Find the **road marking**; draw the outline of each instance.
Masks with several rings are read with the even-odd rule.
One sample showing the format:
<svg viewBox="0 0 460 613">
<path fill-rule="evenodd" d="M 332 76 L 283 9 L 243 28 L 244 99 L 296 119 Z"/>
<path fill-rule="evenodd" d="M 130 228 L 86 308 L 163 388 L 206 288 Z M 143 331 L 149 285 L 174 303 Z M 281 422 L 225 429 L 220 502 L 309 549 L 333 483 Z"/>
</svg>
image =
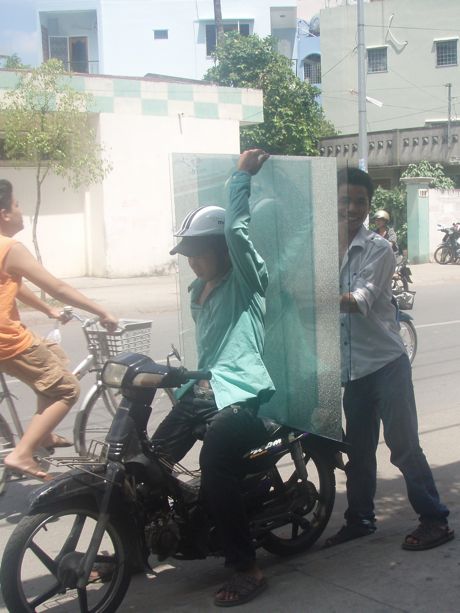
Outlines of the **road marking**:
<svg viewBox="0 0 460 613">
<path fill-rule="evenodd" d="M 415 324 L 417 329 L 424 328 L 439 326 L 444 326 L 449 325 L 460 324 L 460 320 L 453 320 L 449 321 L 436 323 L 424 324 L 419 325 Z"/>
</svg>

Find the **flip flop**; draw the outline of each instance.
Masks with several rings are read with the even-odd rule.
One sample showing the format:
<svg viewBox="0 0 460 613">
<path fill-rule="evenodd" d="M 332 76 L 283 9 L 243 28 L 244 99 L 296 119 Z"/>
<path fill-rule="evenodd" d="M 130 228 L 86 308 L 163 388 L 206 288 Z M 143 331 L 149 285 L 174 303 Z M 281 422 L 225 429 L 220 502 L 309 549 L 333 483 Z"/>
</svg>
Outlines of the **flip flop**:
<svg viewBox="0 0 460 613">
<path fill-rule="evenodd" d="M 58 448 L 65 448 L 73 446 L 73 442 L 66 438 L 60 435 L 54 433 L 50 435 L 51 443 L 49 444 L 43 443 L 43 447 L 49 451 Z"/>
<path fill-rule="evenodd" d="M 221 607 L 231 607 L 241 605 L 250 601 L 266 589 L 268 584 L 265 578 L 258 580 L 256 578 L 244 573 L 236 573 L 233 577 L 218 590 L 214 599 L 214 605 Z M 233 594 L 235 598 L 228 600 L 218 597 L 222 593 Z"/>
<path fill-rule="evenodd" d="M 48 473 L 42 470 L 37 466 L 37 469 L 32 465 L 25 467 L 19 467 L 11 466 L 5 463 L 5 467 L 9 473 L 14 475 L 21 476 L 25 476 L 44 481 L 51 481 L 54 477 Z"/>
</svg>

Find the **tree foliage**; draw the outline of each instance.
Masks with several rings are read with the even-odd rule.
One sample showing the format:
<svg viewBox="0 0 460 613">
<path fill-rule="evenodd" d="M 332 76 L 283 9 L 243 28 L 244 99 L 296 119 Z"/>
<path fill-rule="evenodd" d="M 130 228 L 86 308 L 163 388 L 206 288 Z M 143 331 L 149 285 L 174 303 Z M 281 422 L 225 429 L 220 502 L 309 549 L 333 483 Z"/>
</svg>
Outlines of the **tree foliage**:
<svg viewBox="0 0 460 613">
<path fill-rule="evenodd" d="M 376 188 L 372 202 L 370 216 L 371 220 L 376 211 L 382 209 L 387 211 L 390 215 L 391 219 L 390 223 L 394 228 L 397 235 L 399 249 L 407 249 L 407 216 L 406 193 L 405 189 L 401 187 L 396 187 L 391 190 L 382 189 L 380 186 Z"/>
<path fill-rule="evenodd" d="M 0 111 L 2 115 L 6 157 L 12 160 L 33 165 L 36 170 L 36 203 L 32 226 L 33 241 L 38 261 L 42 262 L 37 237 L 37 226 L 42 198 L 42 184 L 50 171 L 66 179 L 69 185 L 74 188 L 101 181 L 111 169 L 110 165 L 103 157 L 103 150 L 96 140 L 95 130 L 92 126 L 89 114 L 92 98 L 88 94 L 76 91 L 71 84 L 71 76 L 63 70 L 62 62 L 51 60 L 32 70 L 21 74 L 16 87 L 6 93 L 0 104 Z"/>
<path fill-rule="evenodd" d="M 391 225 L 394 226 L 398 239 L 398 244 L 401 249 L 407 249 L 407 202 L 405 185 L 402 181 L 400 186 L 387 190 L 377 186 L 372 202 L 371 213 L 371 219 L 376 210 L 382 209 L 386 210 L 391 216 Z M 422 161 L 417 164 L 410 164 L 404 173 L 402 173 L 401 178 L 410 177 L 433 177 L 429 188 L 440 189 L 454 189 L 454 183 L 450 178 L 446 176 L 443 166 L 438 163 L 433 165 L 426 161 Z"/>
<path fill-rule="evenodd" d="M 422 161 L 417 164 L 410 164 L 401 176 L 402 178 L 411 177 L 432 177 L 432 180 L 429 185 L 429 188 L 445 190 L 454 189 L 455 185 L 453 180 L 446 176 L 443 166 L 439 162 L 433 165 L 426 161 Z"/>
<path fill-rule="evenodd" d="M 12 70 L 17 69 L 26 69 L 30 68 L 30 66 L 23 63 L 20 57 L 17 53 L 13 53 L 13 54 L 9 56 L 5 59 L 3 68 Z"/>
<path fill-rule="evenodd" d="M 232 87 L 261 89 L 263 91 L 264 123 L 241 128 L 241 148 L 260 147 L 273 154 L 302 155 L 318 155 L 317 144 L 319 138 L 334 133 L 334 128 L 325 118 L 321 107 L 316 99 L 320 91 L 308 83 L 299 79 L 294 73 L 289 59 L 276 51 L 276 40 L 272 37 L 261 38 L 256 35 L 242 36 L 235 32 L 230 32 L 225 34 L 219 42 L 215 54 L 216 65 L 207 71 L 205 79 L 221 85 Z"/>
</svg>

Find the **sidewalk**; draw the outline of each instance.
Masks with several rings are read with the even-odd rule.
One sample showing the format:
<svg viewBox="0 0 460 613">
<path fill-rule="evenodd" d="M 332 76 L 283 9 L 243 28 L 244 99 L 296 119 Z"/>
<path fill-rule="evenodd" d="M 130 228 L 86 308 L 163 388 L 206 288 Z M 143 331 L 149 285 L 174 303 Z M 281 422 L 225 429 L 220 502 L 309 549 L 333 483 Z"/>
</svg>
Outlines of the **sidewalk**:
<svg viewBox="0 0 460 613">
<path fill-rule="evenodd" d="M 378 529 L 375 534 L 331 549 L 321 549 L 324 539 L 335 533 L 342 524 L 346 502 L 344 473 L 336 470 L 337 494 L 333 514 L 325 532 L 318 543 L 309 551 L 299 556 L 282 559 L 259 550 L 258 558 L 270 584 L 268 590 L 253 602 L 236 609 L 242 613 L 402 613 L 453 613 L 459 610 L 460 590 L 460 523 L 458 518 L 460 483 L 460 464 L 457 441 L 460 437 L 460 420 L 457 404 L 425 417 L 421 430 L 421 444 L 432 466 L 437 485 L 445 502 L 451 509 L 451 525 L 457 532 L 457 539 L 438 548 L 423 552 L 406 552 L 399 547 L 405 535 L 416 526 L 416 518 L 407 500 L 404 482 L 400 474 L 390 463 L 387 447 L 380 442 L 378 450 L 378 489 L 376 499 Z M 201 613 L 216 611 L 211 596 L 228 576 L 219 559 L 186 562 L 169 559 L 163 564 L 157 564 L 151 576 L 135 576 L 119 611 L 136 613 L 159 610 L 163 613 Z M 146 313 L 173 311 L 177 308 L 176 278 L 172 276 L 122 279 L 74 278 L 68 282 L 119 315 L 136 317 Z M 460 266 L 424 264 L 412 266 L 414 289 L 446 283 L 460 283 Z"/>
<path fill-rule="evenodd" d="M 161 276 L 126 278 L 114 278 L 80 277 L 66 279 L 67 282 L 120 317 L 137 317 L 147 313 L 157 313 L 178 310 L 178 280 L 175 274 Z M 420 286 L 460 282 L 460 265 L 450 265 L 442 266 L 435 263 L 409 265 L 412 271 L 413 287 L 415 289 Z M 32 323 L 34 316 L 30 313 L 26 313 L 27 323 Z"/>
</svg>

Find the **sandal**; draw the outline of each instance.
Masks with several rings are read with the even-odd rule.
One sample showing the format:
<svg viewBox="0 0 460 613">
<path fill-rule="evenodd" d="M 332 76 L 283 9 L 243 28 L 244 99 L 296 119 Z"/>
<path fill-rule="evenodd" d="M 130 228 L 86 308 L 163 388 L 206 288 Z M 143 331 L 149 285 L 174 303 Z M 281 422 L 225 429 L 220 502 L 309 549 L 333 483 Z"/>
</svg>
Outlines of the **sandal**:
<svg viewBox="0 0 460 613">
<path fill-rule="evenodd" d="M 346 524 L 333 536 L 326 540 L 323 548 L 327 548 L 372 534 L 376 531 L 375 523 L 369 522 L 368 523 L 352 524 Z"/>
<path fill-rule="evenodd" d="M 267 588 L 267 582 L 265 578 L 258 580 L 253 576 L 243 573 L 234 573 L 236 574 L 218 590 L 215 596 L 214 605 L 222 607 L 231 607 L 241 605 L 248 602 L 257 596 Z M 218 595 L 233 595 L 232 599 L 224 599 Z"/>
<path fill-rule="evenodd" d="M 455 534 L 453 529 L 449 528 L 448 523 L 437 520 L 422 520 L 417 528 L 411 533 L 406 536 L 404 541 L 401 545 L 403 549 L 413 551 L 419 551 L 433 548 L 443 544 L 453 539 Z M 414 541 L 416 542 L 410 542 L 410 540 Z"/>
</svg>

